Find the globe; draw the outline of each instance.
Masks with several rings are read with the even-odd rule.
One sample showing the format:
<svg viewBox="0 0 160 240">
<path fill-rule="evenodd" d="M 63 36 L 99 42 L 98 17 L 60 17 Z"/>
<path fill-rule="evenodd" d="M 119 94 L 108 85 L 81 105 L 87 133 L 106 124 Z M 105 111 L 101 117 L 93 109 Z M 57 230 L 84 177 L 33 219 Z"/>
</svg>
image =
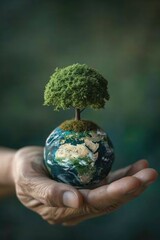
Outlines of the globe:
<svg viewBox="0 0 160 240">
<path fill-rule="evenodd" d="M 107 175 L 111 169 L 114 158 L 114 152 L 112 143 L 107 134 L 100 128 L 92 130 L 79 132 L 72 130 L 65 130 L 60 127 L 55 128 L 49 136 L 46 141 L 44 152 L 44 163 L 50 174 L 53 179 L 59 182 L 70 184 L 78 188 L 92 188 L 100 183 Z"/>
</svg>

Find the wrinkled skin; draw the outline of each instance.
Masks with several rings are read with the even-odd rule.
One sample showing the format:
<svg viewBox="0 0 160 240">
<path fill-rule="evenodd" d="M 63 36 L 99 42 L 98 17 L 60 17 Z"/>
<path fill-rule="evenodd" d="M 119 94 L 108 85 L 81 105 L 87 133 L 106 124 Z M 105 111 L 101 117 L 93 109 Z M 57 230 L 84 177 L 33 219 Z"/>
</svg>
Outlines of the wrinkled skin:
<svg viewBox="0 0 160 240">
<path fill-rule="evenodd" d="M 127 167 L 109 174 L 109 175 L 103 182 L 101 186 L 91 190 L 87 189 L 79 190 L 69 185 L 56 182 L 49 178 L 48 174 L 43 164 L 43 147 L 26 147 L 19 150 L 15 155 L 13 163 L 13 174 L 17 196 L 23 205 L 37 213 L 46 221 L 51 224 L 75 225 L 87 219 L 107 214 L 117 209 L 126 203 L 139 196 L 150 184 L 156 180 L 157 173 L 154 169 L 148 168 L 148 162 L 145 160 L 141 160 Z"/>
</svg>

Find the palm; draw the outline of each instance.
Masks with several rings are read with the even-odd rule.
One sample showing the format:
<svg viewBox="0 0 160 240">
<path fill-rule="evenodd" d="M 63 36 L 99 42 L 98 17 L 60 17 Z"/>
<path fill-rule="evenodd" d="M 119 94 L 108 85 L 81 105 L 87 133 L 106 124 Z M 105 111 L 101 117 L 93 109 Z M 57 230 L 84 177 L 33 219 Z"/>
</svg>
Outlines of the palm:
<svg viewBox="0 0 160 240">
<path fill-rule="evenodd" d="M 148 164 L 147 161 L 143 160 L 136 162 L 135 164 L 119 170 L 112 173 L 104 180 L 103 185 L 92 190 L 86 189 L 78 190 L 68 185 L 56 182 L 50 179 L 49 178 L 43 165 L 43 149 L 39 147 L 28 147 L 20 150 L 15 159 L 15 165 L 16 171 L 15 178 L 17 195 L 20 201 L 27 207 L 41 215 L 45 220 L 52 224 L 57 223 L 61 223 L 65 225 L 73 225 L 87 219 L 109 213 L 115 210 L 122 205 L 139 195 L 144 191 L 148 184 L 152 182 L 156 179 L 157 175 L 156 171 L 148 168 Z M 71 191 L 75 194 L 76 198 L 72 199 L 65 199 L 65 203 L 61 200 L 65 191 Z"/>
</svg>

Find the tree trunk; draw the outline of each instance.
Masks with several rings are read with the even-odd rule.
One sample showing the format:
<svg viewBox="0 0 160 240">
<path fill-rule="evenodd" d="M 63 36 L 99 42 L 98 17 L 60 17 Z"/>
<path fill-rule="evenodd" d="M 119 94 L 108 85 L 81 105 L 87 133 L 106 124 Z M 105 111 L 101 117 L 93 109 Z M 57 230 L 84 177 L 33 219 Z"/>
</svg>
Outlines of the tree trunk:
<svg viewBox="0 0 160 240">
<path fill-rule="evenodd" d="M 80 120 L 80 109 L 76 109 L 75 107 L 75 120 Z"/>
</svg>

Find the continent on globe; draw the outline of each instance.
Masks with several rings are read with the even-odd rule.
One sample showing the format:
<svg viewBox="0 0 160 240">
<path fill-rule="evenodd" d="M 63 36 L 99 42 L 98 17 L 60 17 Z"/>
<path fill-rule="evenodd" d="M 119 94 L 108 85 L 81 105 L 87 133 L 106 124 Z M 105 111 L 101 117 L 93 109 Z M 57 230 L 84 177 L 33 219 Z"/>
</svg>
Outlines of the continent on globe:
<svg viewBox="0 0 160 240">
<path fill-rule="evenodd" d="M 109 100 L 109 96 L 107 87 L 108 83 L 97 71 L 84 64 L 73 64 L 73 65 L 60 69 L 56 69 L 50 80 L 46 85 L 44 97 L 45 101 L 44 105 L 53 105 L 55 110 L 73 108 L 75 109 L 75 119 L 65 121 L 58 127 L 53 130 L 46 141 L 44 153 L 44 163 L 52 178 L 57 181 L 72 185 L 78 188 L 92 188 L 97 186 L 107 175 L 111 169 L 114 158 L 114 152 L 112 143 L 107 134 L 96 124 L 87 120 L 81 120 L 81 113 L 85 108 L 89 106 L 94 109 L 103 108 L 107 100 Z"/>
<path fill-rule="evenodd" d="M 54 130 L 48 137 L 46 142 L 44 158 L 45 158 L 45 163 L 49 171 L 55 180 L 65 183 L 68 183 L 78 187 L 90 187 L 95 185 L 105 178 L 106 174 L 110 171 L 114 158 L 114 154 L 113 147 L 109 138 L 97 125 L 97 129 L 92 130 L 88 131 L 79 132 L 64 130 L 59 127 Z"/>
</svg>

